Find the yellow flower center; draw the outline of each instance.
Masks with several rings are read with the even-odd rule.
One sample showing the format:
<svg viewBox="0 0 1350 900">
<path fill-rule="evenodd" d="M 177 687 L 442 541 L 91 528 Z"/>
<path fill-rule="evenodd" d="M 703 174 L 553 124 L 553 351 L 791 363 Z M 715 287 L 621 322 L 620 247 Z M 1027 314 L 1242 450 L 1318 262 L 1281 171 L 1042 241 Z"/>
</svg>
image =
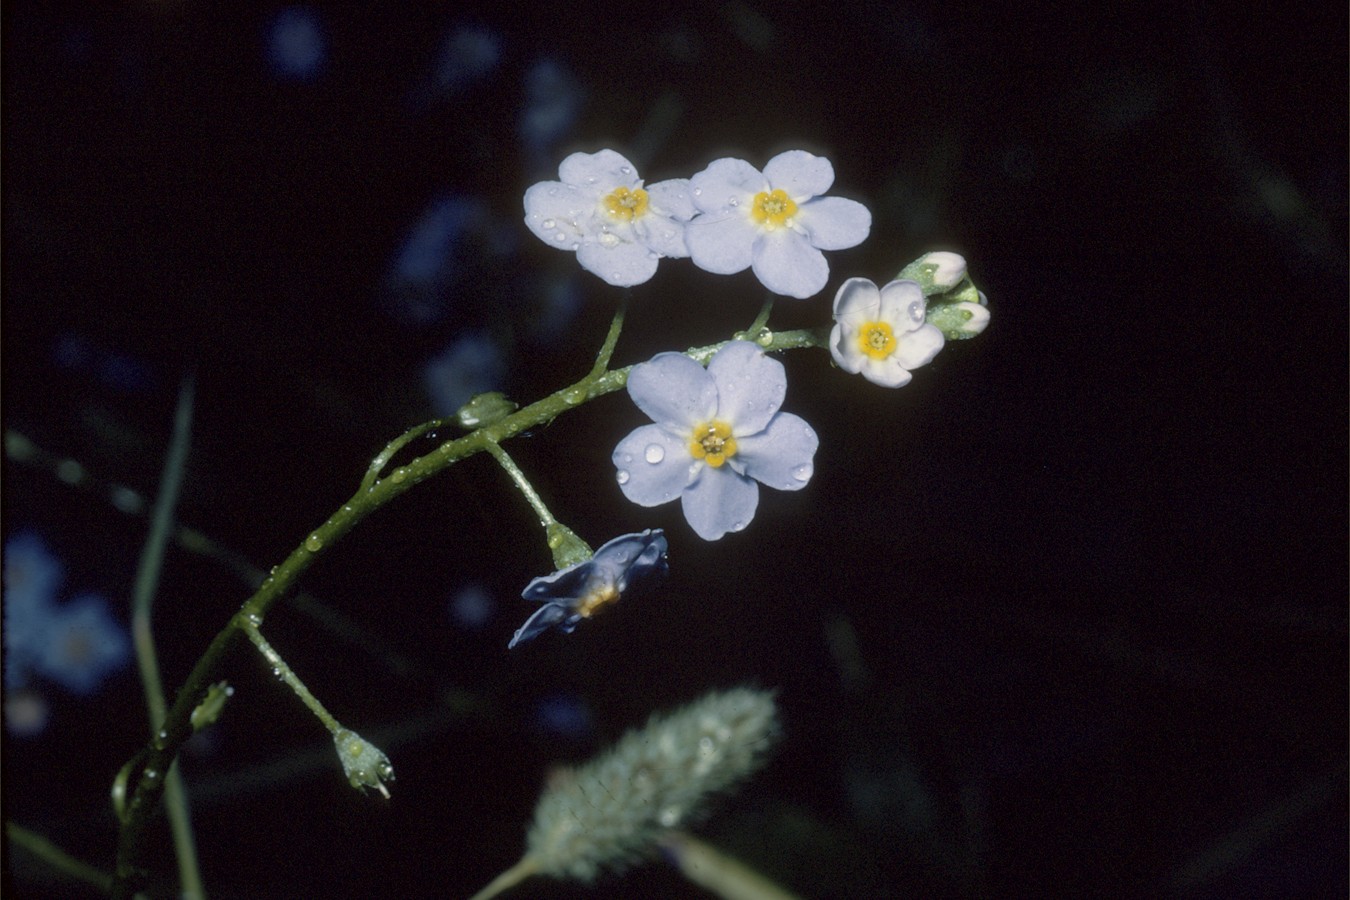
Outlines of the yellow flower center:
<svg viewBox="0 0 1350 900">
<path fill-rule="evenodd" d="M 711 467 L 718 468 L 736 454 L 736 442 L 731 433 L 730 424 L 715 420 L 696 426 L 692 431 L 689 446 L 690 452 L 694 459 L 702 460 Z"/>
<path fill-rule="evenodd" d="M 755 195 L 751 208 L 752 216 L 756 222 L 768 230 L 773 230 L 786 224 L 797 212 L 797 204 L 781 189 L 776 189 L 771 192 L 761 192 Z"/>
<path fill-rule="evenodd" d="M 648 209 L 648 195 L 646 191 L 640 188 L 631 189 L 621 186 L 604 197 L 602 202 L 607 213 L 615 220 L 629 222 L 645 215 Z"/>
<path fill-rule="evenodd" d="M 887 358 L 895 349 L 897 342 L 892 329 L 888 323 L 880 321 L 864 323 L 860 330 L 858 340 L 859 346 L 863 353 L 872 358 L 878 360 Z"/>
<path fill-rule="evenodd" d="M 574 610 L 584 618 L 588 618 L 603 607 L 619 600 L 620 593 L 613 584 L 603 583 L 594 588 L 579 601 Z"/>
</svg>

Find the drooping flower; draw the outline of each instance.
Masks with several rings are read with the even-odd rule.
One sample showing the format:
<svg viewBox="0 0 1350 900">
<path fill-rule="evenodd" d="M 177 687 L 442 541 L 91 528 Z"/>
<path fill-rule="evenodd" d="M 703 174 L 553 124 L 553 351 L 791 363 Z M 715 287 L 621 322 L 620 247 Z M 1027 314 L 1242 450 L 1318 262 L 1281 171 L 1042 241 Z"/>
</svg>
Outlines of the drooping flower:
<svg viewBox="0 0 1350 900">
<path fill-rule="evenodd" d="M 637 428 L 619 443 L 612 455 L 620 488 L 628 499 L 642 506 L 655 506 L 679 498 L 688 523 L 699 536 L 710 541 L 746 527 L 758 509 L 758 482 L 779 490 L 801 490 L 811 478 L 818 436 L 801 417 L 779 411 L 787 387 L 784 367 L 751 342 L 737 341 L 725 345 L 711 360 L 706 369 L 682 353 L 662 353 L 632 369 L 627 386 L 633 401 L 656 423 Z"/>
<path fill-rule="evenodd" d="M 911 370 L 930 362 L 945 344 L 942 331 L 925 321 L 926 302 L 920 284 L 909 280 L 892 281 L 880 289 L 870 280 L 863 278 L 850 278 L 841 285 L 834 302 L 835 324 L 830 335 L 829 348 L 836 363 L 847 372 L 862 375 L 869 381 L 887 387 L 901 387 L 911 380 Z"/>
<path fill-rule="evenodd" d="M 528 188 L 524 198 L 527 227 L 549 246 L 576 252 L 581 266 L 610 284 L 626 287 L 645 282 L 654 275 L 660 257 L 686 257 L 685 224 L 695 212 L 688 180 L 676 179 L 645 186 L 631 163 L 619 153 L 606 149 L 594 154 L 575 153 L 567 157 L 558 168 L 561 181 L 540 182 Z"/>
<path fill-rule="evenodd" d="M 800 150 L 782 153 L 769 160 L 762 173 L 743 160 L 728 158 L 716 160 L 690 180 L 694 202 L 701 214 L 689 224 L 685 234 L 692 262 L 702 269 L 719 274 L 732 274 L 750 267 L 769 291 L 797 298 L 811 297 L 824 288 L 830 271 L 821 250 L 840 250 L 858 245 L 869 235 L 872 215 L 861 203 L 841 198 L 820 196 L 832 185 L 835 176 L 830 161 Z"/>
<path fill-rule="evenodd" d="M 616 537 L 600 547 L 591 558 L 532 580 L 522 593 L 522 598 L 544 603 L 515 633 L 507 649 L 532 638 L 552 627 L 570 634 L 580 622 L 616 601 L 629 589 L 642 582 L 667 572 L 667 543 L 662 530 L 650 530 Z"/>
</svg>

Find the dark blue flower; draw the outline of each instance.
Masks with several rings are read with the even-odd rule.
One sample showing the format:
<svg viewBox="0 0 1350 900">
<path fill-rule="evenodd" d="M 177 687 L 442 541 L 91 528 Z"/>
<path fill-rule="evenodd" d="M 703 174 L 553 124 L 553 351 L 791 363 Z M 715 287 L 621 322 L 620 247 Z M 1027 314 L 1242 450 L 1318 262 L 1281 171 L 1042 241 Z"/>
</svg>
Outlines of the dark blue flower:
<svg viewBox="0 0 1350 900">
<path fill-rule="evenodd" d="M 618 600 L 623 593 L 638 583 L 664 574 L 667 570 L 667 543 L 662 530 L 650 530 L 624 535 L 611 540 L 599 548 L 592 558 L 530 581 L 522 594 L 525 599 L 542 602 L 543 606 L 527 619 L 509 643 L 508 650 L 552 627 L 556 627 L 565 633 L 571 633 L 582 619 L 588 618 L 600 609 Z"/>
</svg>

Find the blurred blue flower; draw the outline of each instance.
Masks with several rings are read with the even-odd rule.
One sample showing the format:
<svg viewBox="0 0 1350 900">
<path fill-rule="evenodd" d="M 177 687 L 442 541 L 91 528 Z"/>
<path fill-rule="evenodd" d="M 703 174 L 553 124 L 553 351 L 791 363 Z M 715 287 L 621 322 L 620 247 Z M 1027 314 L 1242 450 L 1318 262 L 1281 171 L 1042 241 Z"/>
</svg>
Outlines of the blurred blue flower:
<svg viewBox="0 0 1350 900">
<path fill-rule="evenodd" d="M 533 720 L 536 727 L 548 735 L 571 740 L 578 740 L 588 737 L 593 729 L 592 719 L 590 710 L 583 700 L 574 694 L 558 693 L 543 697 L 535 704 Z"/>
<path fill-rule="evenodd" d="M 397 316 L 415 325 L 425 325 L 439 320 L 445 313 L 447 304 L 446 289 L 457 275 L 456 250 L 468 235 L 478 230 L 486 218 L 484 206 L 480 201 L 460 196 L 445 196 L 434 200 L 411 227 L 393 261 L 387 285 L 387 293 Z"/>
<path fill-rule="evenodd" d="M 458 626 L 473 630 L 481 628 L 491 617 L 495 611 L 495 602 L 488 590 L 481 584 L 474 583 L 463 586 L 452 598 L 449 607 L 451 617 Z"/>
<path fill-rule="evenodd" d="M 313 8 L 297 6 L 283 9 L 275 15 L 268 28 L 266 53 L 268 61 L 275 73 L 285 78 L 305 81 L 315 78 L 322 69 L 327 53 L 327 39 L 319 16 Z"/>
<path fill-rule="evenodd" d="M 448 93 L 456 93 L 493 72 L 499 63 L 501 54 L 501 39 L 497 34 L 482 26 L 462 25 L 446 36 L 440 48 L 435 67 L 435 80 L 438 86 Z"/>
<path fill-rule="evenodd" d="M 585 92 L 579 81 L 566 67 L 553 59 L 545 58 L 534 63 L 526 73 L 524 80 L 525 98 L 518 130 L 527 150 L 540 160 L 551 155 L 551 147 L 569 133 L 580 113 L 584 100 Z"/>
<path fill-rule="evenodd" d="M 500 390 L 506 373 L 506 363 L 499 347 L 486 331 L 474 331 L 461 336 L 439 355 L 430 360 L 424 367 L 424 381 L 435 415 L 440 418 L 450 418 L 475 395 L 489 391 Z"/>
<path fill-rule="evenodd" d="M 40 674 L 79 695 L 87 695 L 94 692 L 108 675 L 124 666 L 130 658 L 130 641 L 124 629 L 111 618 L 106 599 L 98 595 L 84 594 L 58 608 L 49 621 L 45 636 L 35 662 L 35 668 Z"/>
<path fill-rule="evenodd" d="M 664 574 L 668 568 L 666 556 L 668 548 L 662 530 L 650 530 L 624 535 L 611 540 L 599 548 L 592 558 L 532 580 L 522 593 L 522 598 L 544 603 L 515 633 L 507 649 L 533 638 L 553 626 L 566 633 L 571 633 L 581 621 L 616 601 L 632 586 Z"/>
<path fill-rule="evenodd" d="M 35 663 L 56 610 L 57 592 L 64 577 L 62 565 L 36 534 L 22 531 L 5 542 L 3 564 L 4 676 L 7 690 L 20 687 L 26 683 L 28 673 Z"/>
</svg>

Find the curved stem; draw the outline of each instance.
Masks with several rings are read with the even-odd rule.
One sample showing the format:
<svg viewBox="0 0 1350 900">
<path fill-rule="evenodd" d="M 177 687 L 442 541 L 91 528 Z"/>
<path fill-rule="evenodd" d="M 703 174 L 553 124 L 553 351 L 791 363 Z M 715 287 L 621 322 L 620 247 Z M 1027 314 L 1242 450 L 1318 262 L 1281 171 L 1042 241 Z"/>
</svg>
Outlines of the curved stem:
<svg viewBox="0 0 1350 900">
<path fill-rule="evenodd" d="M 510 476 L 515 484 L 539 517 L 540 523 L 545 529 L 557 522 L 530 482 L 514 461 L 497 442 L 489 440 L 486 444 L 486 449 Z"/>
<path fill-rule="evenodd" d="M 500 874 L 490 883 L 470 898 L 470 900 L 489 900 L 522 882 L 536 873 L 536 865 L 532 857 L 526 856 L 511 867 Z"/>
<path fill-rule="evenodd" d="M 436 421 L 411 429 L 381 452 L 379 468 L 372 464 L 356 493 L 303 541 L 268 577 L 208 645 L 167 712 L 162 727 L 147 747 L 139 778 L 129 792 L 119 838 L 114 896 L 129 899 L 139 878 L 137 866 L 144 829 L 159 800 L 166 777 L 179 748 L 191 736 L 190 715 L 216 679 L 216 671 L 223 658 L 249 626 L 259 627 L 268 610 L 287 592 L 303 572 L 369 514 L 454 463 L 527 430 L 540 427 L 570 409 L 625 387 L 632 365 L 621 369 L 593 371 L 581 380 L 472 433 L 448 442 L 381 478 L 377 477 L 392 451 L 443 423 Z M 769 351 L 825 346 L 825 336 L 813 330 L 779 332 L 760 346 Z M 686 355 L 705 364 L 726 342 L 686 350 Z M 617 340 L 616 324 L 610 327 Z"/>
</svg>

